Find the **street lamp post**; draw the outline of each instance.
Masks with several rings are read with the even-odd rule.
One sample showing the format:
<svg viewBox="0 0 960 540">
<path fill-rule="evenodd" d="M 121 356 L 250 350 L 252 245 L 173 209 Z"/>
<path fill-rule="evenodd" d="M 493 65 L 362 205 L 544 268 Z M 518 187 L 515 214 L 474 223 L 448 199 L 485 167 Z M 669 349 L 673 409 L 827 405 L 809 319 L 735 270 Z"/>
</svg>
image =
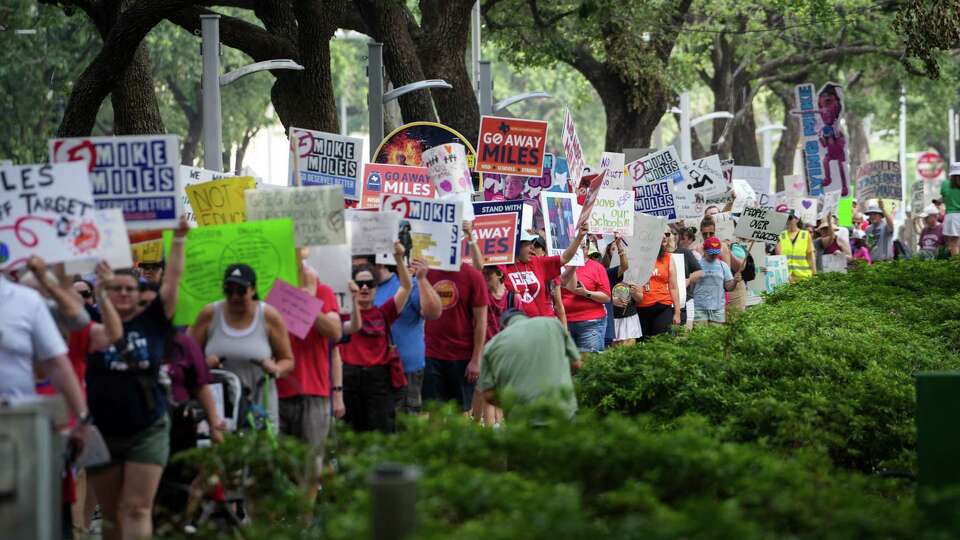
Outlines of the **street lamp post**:
<svg viewBox="0 0 960 540">
<path fill-rule="evenodd" d="M 680 128 L 679 132 L 680 146 L 680 155 L 681 161 L 688 163 L 692 161 L 692 130 L 698 125 L 704 122 L 720 119 L 733 119 L 734 115 L 727 111 L 716 111 L 695 118 L 691 120 L 690 116 L 691 110 L 689 91 L 680 93 L 680 108 L 673 107 L 667 112 L 679 113 L 680 119 Z"/>
<path fill-rule="evenodd" d="M 512 96 L 499 101 L 495 105 L 493 102 L 493 92 L 492 67 L 490 61 L 480 61 L 480 76 L 479 97 L 480 111 L 481 115 L 492 115 L 496 114 L 510 106 L 520 102 L 532 99 L 543 99 L 552 97 L 549 93 L 542 91 L 537 91 L 524 93 Z"/>
<path fill-rule="evenodd" d="M 762 147 L 763 167 L 772 167 L 773 163 L 773 153 L 772 144 L 776 132 L 781 132 L 787 129 L 781 124 L 768 124 L 757 129 L 756 129 L 755 133 L 762 136 Z"/>
<path fill-rule="evenodd" d="M 375 150 L 384 137 L 384 129 L 383 124 L 384 114 L 383 105 L 394 99 L 411 92 L 425 89 L 438 88 L 451 89 L 452 85 L 441 79 L 434 79 L 414 82 L 394 89 L 384 94 L 383 61 L 383 43 L 368 42 L 368 99 L 370 146 L 370 158 L 373 159 Z"/>
<path fill-rule="evenodd" d="M 268 60 L 244 66 L 227 74 L 220 75 L 220 62 L 219 15 L 213 14 L 200 15 L 202 44 L 202 125 L 204 148 L 204 168 L 219 172 L 223 172 L 222 141 L 222 121 L 221 88 L 247 75 L 261 71 L 278 69 L 303 70 L 304 67 L 289 59 Z"/>
</svg>

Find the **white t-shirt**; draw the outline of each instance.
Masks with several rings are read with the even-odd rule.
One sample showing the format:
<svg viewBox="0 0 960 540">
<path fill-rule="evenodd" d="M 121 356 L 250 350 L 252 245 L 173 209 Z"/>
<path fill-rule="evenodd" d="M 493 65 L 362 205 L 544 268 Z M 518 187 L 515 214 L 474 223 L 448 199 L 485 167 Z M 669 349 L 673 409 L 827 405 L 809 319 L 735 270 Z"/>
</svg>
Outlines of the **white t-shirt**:
<svg viewBox="0 0 960 540">
<path fill-rule="evenodd" d="M 33 289 L 11 282 L 0 274 L 0 358 L 0 396 L 17 397 L 36 393 L 32 365 L 34 361 L 46 361 L 67 353 L 67 347 L 42 297 Z"/>
</svg>

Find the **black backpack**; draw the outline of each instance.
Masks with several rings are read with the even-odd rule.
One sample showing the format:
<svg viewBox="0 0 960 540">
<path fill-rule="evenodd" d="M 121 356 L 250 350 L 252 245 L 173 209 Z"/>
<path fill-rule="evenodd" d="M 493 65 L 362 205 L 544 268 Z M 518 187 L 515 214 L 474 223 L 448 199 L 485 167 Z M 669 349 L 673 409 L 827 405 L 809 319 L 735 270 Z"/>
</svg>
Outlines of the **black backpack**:
<svg viewBox="0 0 960 540">
<path fill-rule="evenodd" d="M 753 281 L 756 277 L 756 268 L 754 260 L 751 254 L 748 252 L 746 260 L 744 266 L 741 271 L 741 279 L 745 282 Z"/>
</svg>

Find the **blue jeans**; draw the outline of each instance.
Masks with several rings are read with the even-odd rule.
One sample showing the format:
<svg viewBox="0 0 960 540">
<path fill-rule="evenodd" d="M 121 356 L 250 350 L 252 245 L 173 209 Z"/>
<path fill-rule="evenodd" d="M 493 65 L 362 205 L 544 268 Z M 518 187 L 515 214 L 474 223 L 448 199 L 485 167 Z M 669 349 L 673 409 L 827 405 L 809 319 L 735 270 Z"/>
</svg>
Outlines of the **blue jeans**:
<svg viewBox="0 0 960 540">
<path fill-rule="evenodd" d="M 607 324 L 606 318 L 600 319 L 568 323 L 568 329 L 580 352 L 599 352 L 603 351 L 605 347 L 604 340 Z"/>
</svg>

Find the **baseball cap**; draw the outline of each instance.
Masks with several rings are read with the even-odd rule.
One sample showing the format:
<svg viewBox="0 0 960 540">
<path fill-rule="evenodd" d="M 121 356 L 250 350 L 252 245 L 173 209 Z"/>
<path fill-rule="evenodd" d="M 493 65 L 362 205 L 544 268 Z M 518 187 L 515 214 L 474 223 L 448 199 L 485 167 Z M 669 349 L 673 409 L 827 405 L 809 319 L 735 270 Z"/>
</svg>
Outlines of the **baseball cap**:
<svg viewBox="0 0 960 540">
<path fill-rule="evenodd" d="M 719 255 L 721 252 L 721 243 L 719 239 L 715 236 L 711 236 L 706 238 L 703 245 L 705 253 L 715 255 Z"/>
<path fill-rule="evenodd" d="M 932 215 L 939 215 L 939 208 L 935 205 L 931 204 L 926 206 L 919 215 L 919 217 L 926 217 Z"/>
<path fill-rule="evenodd" d="M 960 162 L 955 162 L 950 165 L 949 172 L 949 176 L 951 176 L 960 175 Z"/>
<path fill-rule="evenodd" d="M 831 224 L 829 221 L 825 220 L 817 227 L 817 230 L 829 228 L 831 228 Z M 833 230 L 837 230 L 837 228 L 832 226 Z"/>
<path fill-rule="evenodd" d="M 540 238 L 539 235 L 530 233 L 525 231 L 526 232 L 523 232 L 521 236 L 520 241 L 523 242 L 527 241 L 532 242 Z"/>
<path fill-rule="evenodd" d="M 235 263 L 228 266 L 224 275 L 224 283 L 231 283 L 247 287 L 256 287 L 256 273 L 249 265 L 241 263 Z"/>
</svg>

